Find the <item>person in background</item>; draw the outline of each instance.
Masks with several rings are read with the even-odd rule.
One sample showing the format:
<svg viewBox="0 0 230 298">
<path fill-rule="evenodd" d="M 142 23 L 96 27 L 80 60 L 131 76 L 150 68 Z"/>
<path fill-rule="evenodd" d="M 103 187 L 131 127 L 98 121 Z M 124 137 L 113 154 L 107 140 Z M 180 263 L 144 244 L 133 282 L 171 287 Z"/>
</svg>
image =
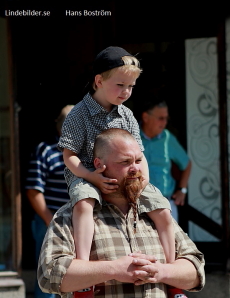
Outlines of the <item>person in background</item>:
<svg viewBox="0 0 230 298">
<path fill-rule="evenodd" d="M 57 293 L 64 298 L 72 298 L 80 288 L 89 288 L 94 285 L 95 297 L 102 298 L 134 297 L 173 298 L 186 297 L 183 293 L 179 295 L 177 291 L 166 293 L 170 286 L 190 291 L 201 291 L 205 283 L 204 264 L 204 257 L 192 241 L 172 218 L 173 224 L 174 241 L 176 253 L 174 263 L 167 263 L 156 227 L 146 213 L 139 210 L 140 204 L 139 198 L 142 185 L 143 165 L 141 161 L 144 157 L 136 140 L 128 131 L 117 128 L 112 128 L 103 131 L 96 137 L 94 151 L 94 165 L 96 169 L 106 165 L 105 173 L 106 177 L 113 177 L 117 179 L 118 187 L 115 192 L 106 194 L 101 192 L 102 204 L 96 203 L 93 216 L 94 220 L 94 233 L 89 260 L 78 259 L 76 255 L 73 228 L 72 214 L 73 210 L 71 201 L 67 203 L 57 211 L 48 228 L 41 250 L 37 274 L 40 287 L 43 291 Z M 156 193 L 160 199 L 163 195 L 153 185 L 149 194 Z M 136 228 L 133 227 L 136 220 Z"/>
<path fill-rule="evenodd" d="M 169 118 L 168 107 L 165 101 L 160 96 L 150 95 L 150 100 L 144 104 L 141 115 L 140 132 L 141 137 L 145 151 L 145 155 L 148 163 L 150 183 L 156 186 L 169 201 L 171 205 L 172 215 L 177 222 L 178 220 L 178 205 L 184 206 L 187 189 L 187 185 L 191 170 L 191 162 L 186 152 L 175 137 L 166 127 Z M 179 181 L 176 181 L 172 175 L 172 161 L 176 164 L 181 172 Z"/>
<path fill-rule="evenodd" d="M 48 226 L 53 217 L 53 214 L 70 199 L 67 190 L 67 186 L 64 177 L 64 169 L 65 167 L 62 153 L 57 149 L 57 145 L 61 130 L 62 125 L 67 115 L 73 107 L 72 105 L 67 105 L 61 110 L 60 114 L 56 120 L 56 129 L 57 133 L 51 141 L 44 141 L 37 145 L 34 151 L 31 155 L 25 187 L 27 196 L 31 205 L 35 212 L 34 218 L 32 222 L 32 233 L 35 240 L 35 248 L 36 266 L 38 260 L 41 246 Z M 36 280 L 35 284 L 34 295 L 35 298 L 52 298 L 56 296 L 53 294 L 43 293 L 40 289 Z"/>
</svg>

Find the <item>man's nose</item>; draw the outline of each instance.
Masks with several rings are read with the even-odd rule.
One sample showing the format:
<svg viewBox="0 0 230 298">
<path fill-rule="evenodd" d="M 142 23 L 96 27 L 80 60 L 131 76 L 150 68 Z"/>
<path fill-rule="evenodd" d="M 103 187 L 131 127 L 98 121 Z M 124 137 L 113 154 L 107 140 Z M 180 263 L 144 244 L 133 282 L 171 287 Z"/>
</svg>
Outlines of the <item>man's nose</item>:
<svg viewBox="0 0 230 298">
<path fill-rule="evenodd" d="M 135 173 L 139 170 L 138 165 L 139 164 L 134 163 L 132 164 L 131 164 L 129 169 L 130 173 Z"/>
</svg>

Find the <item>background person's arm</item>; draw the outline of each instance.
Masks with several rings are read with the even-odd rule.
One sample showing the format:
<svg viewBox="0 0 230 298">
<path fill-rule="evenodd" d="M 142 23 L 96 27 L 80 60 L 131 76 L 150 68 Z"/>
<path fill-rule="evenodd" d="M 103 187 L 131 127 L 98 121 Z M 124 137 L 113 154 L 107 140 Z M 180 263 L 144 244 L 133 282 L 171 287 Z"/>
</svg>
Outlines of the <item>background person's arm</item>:
<svg viewBox="0 0 230 298">
<path fill-rule="evenodd" d="M 178 183 L 178 187 L 183 188 L 187 188 L 189 178 L 191 171 L 191 169 L 192 165 L 190 160 L 185 170 L 181 171 L 181 175 L 180 179 Z M 174 200 L 176 205 L 180 205 L 183 206 L 185 201 L 186 194 L 182 193 L 181 190 L 178 189 L 177 188 L 172 196 L 172 197 Z"/>
<path fill-rule="evenodd" d="M 52 213 L 47 206 L 46 203 L 43 193 L 35 189 L 28 189 L 26 192 L 28 198 L 32 207 L 35 211 L 44 221 L 46 225 L 47 227 L 52 219 L 53 215 Z"/>
</svg>

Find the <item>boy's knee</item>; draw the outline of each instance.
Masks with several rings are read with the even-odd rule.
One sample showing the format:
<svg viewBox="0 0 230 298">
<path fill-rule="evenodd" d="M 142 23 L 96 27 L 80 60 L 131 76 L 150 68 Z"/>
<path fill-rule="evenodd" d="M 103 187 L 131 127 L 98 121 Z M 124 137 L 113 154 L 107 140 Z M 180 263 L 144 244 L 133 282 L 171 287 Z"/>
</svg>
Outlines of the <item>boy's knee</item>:
<svg viewBox="0 0 230 298">
<path fill-rule="evenodd" d="M 171 211 L 168 209 L 160 209 L 159 214 L 166 223 L 171 224 L 172 222 L 172 218 Z"/>
<path fill-rule="evenodd" d="M 73 212 L 76 214 L 81 214 L 83 212 L 92 212 L 92 210 L 95 204 L 95 199 L 91 198 L 86 198 L 88 199 L 83 199 L 79 201 L 75 204 L 73 208 Z"/>
</svg>

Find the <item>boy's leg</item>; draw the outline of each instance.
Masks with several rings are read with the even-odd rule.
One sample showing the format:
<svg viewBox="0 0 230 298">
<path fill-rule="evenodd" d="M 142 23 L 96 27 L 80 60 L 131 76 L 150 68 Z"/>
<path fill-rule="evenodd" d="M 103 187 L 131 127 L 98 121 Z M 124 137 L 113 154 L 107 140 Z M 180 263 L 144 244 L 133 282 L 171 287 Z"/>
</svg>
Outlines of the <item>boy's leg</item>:
<svg viewBox="0 0 230 298">
<path fill-rule="evenodd" d="M 95 204 L 95 199 L 91 198 L 86 198 L 88 199 L 83 199 L 76 203 L 73 208 L 72 221 L 74 233 L 74 237 L 75 245 L 76 255 L 78 259 L 89 260 L 89 258 L 92 242 L 94 231 L 93 209 Z M 74 298 L 94 298 L 93 287 L 74 292 Z"/>
<path fill-rule="evenodd" d="M 174 230 L 173 226 L 171 213 L 169 209 L 156 209 L 156 210 L 149 212 L 148 215 L 155 224 L 156 228 L 158 232 L 161 243 L 163 247 L 167 263 L 172 263 L 175 259 L 175 243 Z"/>
<path fill-rule="evenodd" d="M 89 260 L 90 253 L 94 231 L 93 209 L 96 201 L 101 205 L 101 194 L 99 190 L 93 185 L 85 180 L 77 177 L 71 184 L 69 188 L 69 195 L 71 199 L 73 209 L 72 220 L 75 245 L 76 253 L 76 257 L 80 259 Z M 80 291 L 74 292 L 74 297 L 86 298 L 90 298 L 94 297 L 93 287 L 85 289 L 83 289 Z"/>
<path fill-rule="evenodd" d="M 139 214 L 142 213 L 147 213 L 150 218 L 154 223 L 158 232 L 160 240 L 164 250 L 167 262 L 173 262 L 175 259 L 175 239 L 171 213 L 171 207 L 168 199 L 166 199 L 158 189 L 150 183 L 149 183 L 142 192 L 139 199 L 138 210 Z"/>
<path fill-rule="evenodd" d="M 172 263 L 175 259 L 175 243 L 174 230 L 173 226 L 171 213 L 169 209 L 156 209 L 156 210 L 149 212 L 148 215 L 155 224 L 156 228 L 158 232 L 161 243 L 164 250 L 165 255 L 167 263 Z M 179 289 L 172 287 L 168 287 L 168 297 L 171 298 L 187 298 L 181 289 Z"/>
<path fill-rule="evenodd" d="M 92 240 L 94 232 L 93 210 L 95 203 L 95 199 L 91 198 L 86 198 L 88 199 L 79 200 L 81 201 L 77 202 L 73 208 L 72 222 L 73 224 L 74 234 L 74 238 L 76 251 L 76 255 L 78 259 L 89 260 L 90 250 L 91 250 Z"/>
<path fill-rule="evenodd" d="M 140 213 L 145 212 L 148 214 L 151 219 L 155 224 L 158 231 L 160 240 L 165 253 L 166 258 L 167 262 L 172 262 L 175 258 L 175 244 L 173 222 L 172 224 L 171 207 L 169 201 L 164 197 L 158 189 L 149 183 L 142 192 L 139 200 L 139 204 L 138 208 Z M 168 298 L 187 298 L 181 289 L 174 288 L 172 287 L 168 287 Z M 160 221 L 163 220 L 163 223 Z"/>
</svg>

